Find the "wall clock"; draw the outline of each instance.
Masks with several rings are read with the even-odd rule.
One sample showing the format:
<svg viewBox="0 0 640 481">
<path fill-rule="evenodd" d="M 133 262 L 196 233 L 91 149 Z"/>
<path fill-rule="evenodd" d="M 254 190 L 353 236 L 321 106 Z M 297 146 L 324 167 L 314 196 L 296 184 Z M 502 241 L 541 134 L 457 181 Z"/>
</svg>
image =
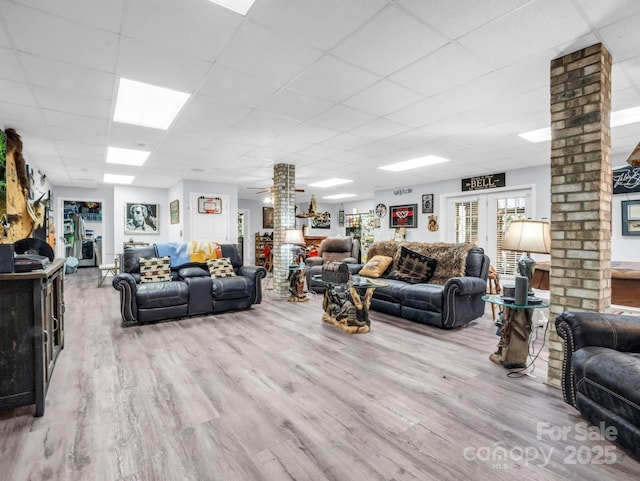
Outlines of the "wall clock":
<svg viewBox="0 0 640 481">
<path fill-rule="evenodd" d="M 387 212 L 387 208 L 385 204 L 381 203 L 380 203 L 376 205 L 375 212 L 377 216 L 381 218 L 385 216 Z"/>
</svg>

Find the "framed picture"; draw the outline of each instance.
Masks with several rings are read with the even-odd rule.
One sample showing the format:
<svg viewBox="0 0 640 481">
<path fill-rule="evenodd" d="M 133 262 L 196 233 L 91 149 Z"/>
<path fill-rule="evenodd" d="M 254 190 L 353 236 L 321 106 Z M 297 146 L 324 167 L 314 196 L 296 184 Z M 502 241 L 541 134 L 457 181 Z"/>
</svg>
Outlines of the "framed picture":
<svg viewBox="0 0 640 481">
<path fill-rule="evenodd" d="M 405 205 L 391 206 L 389 208 L 390 215 L 389 218 L 389 228 L 395 228 L 403 227 L 406 228 L 417 228 L 417 223 L 418 219 L 417 212 L 417 204 L 409 204 Z"/>
<path fill-rule="evenodd" d="M 621 201 L 622 213 L 622 236 L 640 236 L 640 200 L 633 200 L 629 201 Z"/>
<path fill-rule="evenodd" d="M 170 220 L 171 224 L 175 224 L 179 223 L 179 200 L 173 200 L 175 201 L 170 202 Z"/>
<path fill-rule="evenodd" d="M 423 194 L 422 197 L 422 213 L 433 213 L 433 194 Z"/>
<path fill-rule="evenodd" d="M 274 229 L 274 207 L 263 207 L 262 214 L 262 225 L 263 229 Z"/>
<path fill-rule="evenodd" d="M 311 228 L 322 229 L 330 229 L 331 225 L 331 217 L 329 212 L 319 212 L 312 218 L 311 223 Z"/>
<path fill-rule="evenodd" d="M 127 203 L 125 205 L 125 223 L 124 230 L 125 234 L 158 234 L 159 230 L 158 220 L 159 204 L 137 203 Z"/>
<path fill-rule="evenodd" d="M 217 197 L 213 198 L 208 198 L 203 196 L 198 198 L 198 213 L 209 214 L 222 214 L 222 203 L 221 199 Z"/>
</svg>

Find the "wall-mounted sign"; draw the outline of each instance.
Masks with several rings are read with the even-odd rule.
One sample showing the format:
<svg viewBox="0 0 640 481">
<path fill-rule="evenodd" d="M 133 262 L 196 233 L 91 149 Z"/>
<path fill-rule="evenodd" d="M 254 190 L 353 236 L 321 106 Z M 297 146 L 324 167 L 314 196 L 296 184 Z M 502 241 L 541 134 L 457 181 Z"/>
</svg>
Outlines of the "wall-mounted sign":
<svg viewBox="0 0 640 481">
<path fill-rule="evenodd" d="M 498 188 L 506 186 L 505 177 L 505 173 L 498 173 L 500 174 L 485 175 L 462 179 L 462 191 L 469 191 Z"/>
<path fill-rule="evenodd" d="M 613 194 L 618 194 L 636 192 L 640 192 L 640 167 L 626 166 L 621 168 L 613 170 Z"/>
<path fill-rule="evenodd" d="M 400 188 L 402 189 L 398 189 L 394 190 L 394 195 L 398 196 L 400 195 L 411 194 L 412 192 L 412 188 Z"/>
</svg>

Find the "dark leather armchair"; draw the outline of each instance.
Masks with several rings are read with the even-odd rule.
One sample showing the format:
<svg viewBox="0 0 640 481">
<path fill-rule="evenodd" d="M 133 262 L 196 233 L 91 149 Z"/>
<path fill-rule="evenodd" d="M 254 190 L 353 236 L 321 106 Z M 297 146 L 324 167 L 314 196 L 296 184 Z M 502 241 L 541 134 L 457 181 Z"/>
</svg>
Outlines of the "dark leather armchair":
<svg viewBox="0 0 640 481">
<path fill-rule="evenodd" d="M 588 421 L 597 426 L 601 423 L 616 430 L 616 441 L 634 457 L 640 460 L 640 317 L 588 312 L 565 312 L 558 316 L 555 322 L 557 331 L 564 341 L 564 359 L 562 373 L 562 389 L 565 402 L 575 407 Z"/>
<path fill-rule="evenodd" d="M 322 264 L 334 261 L 343 262 L 349 264 L 355 268 L 353 272 L 357 272 L 361 267 L 359 264 L 360 260 L 360 244 L 358 240 L 348 236 L 342 237 L 328 237 L 322 240 L 318 249 L 318 257 L 308 257 L 305 262 L 308 266 L 307 273 L 307 284 L 310 289 L 316 292 L 323 292 L 324 286 L 320 283 L 313 282 L 311 277 L 322 273 Z"/>
</svg>

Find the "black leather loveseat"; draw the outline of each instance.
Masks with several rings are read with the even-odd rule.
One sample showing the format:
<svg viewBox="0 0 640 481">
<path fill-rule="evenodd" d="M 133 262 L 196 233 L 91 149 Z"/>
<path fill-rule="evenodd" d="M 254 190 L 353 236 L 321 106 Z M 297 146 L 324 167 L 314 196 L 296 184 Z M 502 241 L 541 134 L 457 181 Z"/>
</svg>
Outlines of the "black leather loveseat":
<svg viewBox="0 0 640 481">
<path fill-rule="evenodd" d="M 261 302 L 262 296 L 262 280 L 266 275 L 266 271 L 263 267 L 251 266 L 243 266 L 236 246 L 231 244 L 220 245 L 222 257 L 229 259 L 233 267 L 233 274 L 229 273 L 229 277 L 212 278 L 206 262 L 187 262 L 177 265 L 171 264 L 170 280 L 159 282 L 141 282 L 140 259 L 159 258 L 158 245 L 148 246 L 125 246 L 120 272 L 113 280 L 113 287 L 120 291 L 120 305 L 123 324 L 152 322 L 161 320 L 216 313 L 232 310 L 245 309 Z"/>
<path fill-rule="evenodd" d="M 603 423 L 610 435 L 635 458 L 640 459 L 640 317 L 587 312 L 564 312 L 558 316 L 555 322 L 557 332 L 564 340 L 564 361 L 562 367 L 562 389 L 565 402 L 577 408 L 588 421 L 601 428 Z"/>
<path fill-rule="evenodd" d="M 368 260 L 380 255 L 392 258 L 392 262 L 380 277 L 389 285 L 385 287 L 378 287 L 374 290 L 370 308 L 382 312 L 410 320 L 443 328 L 451 328 L 464 325 L 482 316 L 485 310 L 485 303 L 481 298 L 486 294 L 488 273 L 490 262 L 483 249 L 471 244 L 429 243 L 382 241 L 371 244 L 367 256 Z M 413 251 L 437 261 L 435 270 L 430 280 L 426 282 L 412 283 L 394 278 L 393 273 L 397 271 L 403 250 Z"/>
</svg>

